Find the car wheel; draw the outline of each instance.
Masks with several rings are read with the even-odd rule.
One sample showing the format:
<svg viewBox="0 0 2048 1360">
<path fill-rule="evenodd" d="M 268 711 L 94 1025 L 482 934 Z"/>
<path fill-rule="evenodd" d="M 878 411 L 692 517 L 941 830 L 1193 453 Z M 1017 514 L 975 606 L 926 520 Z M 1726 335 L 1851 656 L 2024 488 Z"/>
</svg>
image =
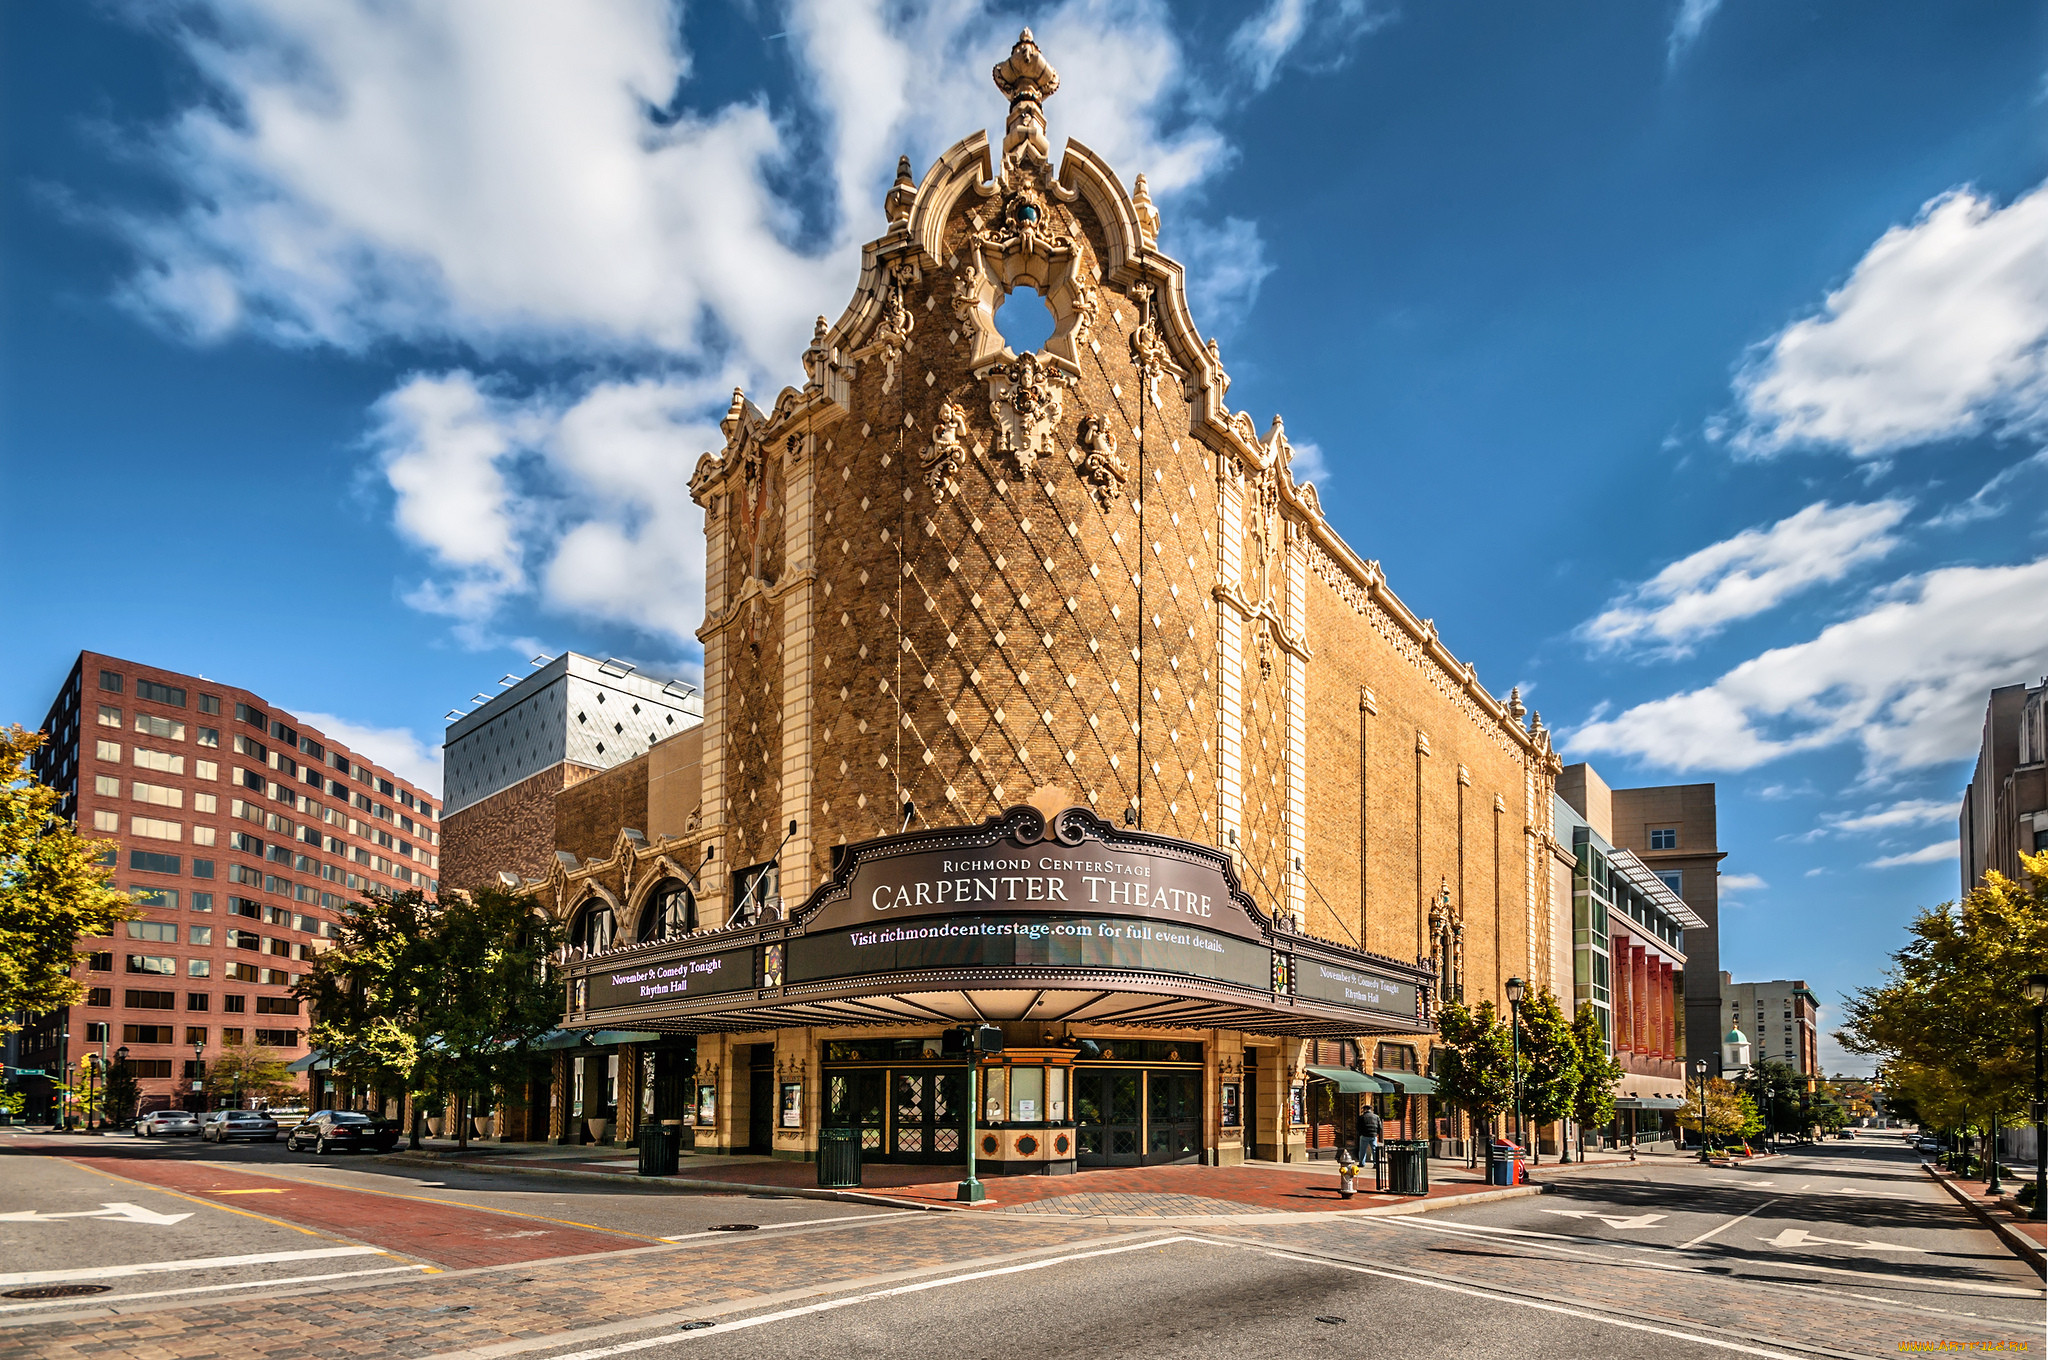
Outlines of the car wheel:
<svg viewBox="0 0 2048 1360">
<path fill-rule="evenodd" d="M 316 1144 L 316 1151 L 317 1155 L 327 1155 L 329 1148 L 328 1142 L 324 1136 L 317 1139 Z"/>
</svg>

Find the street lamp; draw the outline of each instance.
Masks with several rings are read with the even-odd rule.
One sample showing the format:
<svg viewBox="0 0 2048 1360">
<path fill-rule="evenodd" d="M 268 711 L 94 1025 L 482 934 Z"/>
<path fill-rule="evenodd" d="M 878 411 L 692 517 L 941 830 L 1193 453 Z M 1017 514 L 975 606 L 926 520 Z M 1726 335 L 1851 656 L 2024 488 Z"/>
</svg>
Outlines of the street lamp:
<svg viewBox="0 0 2048 1360">
<path fill-rule="evenodd" d="M 2032 1113 L 2035 1130 L 2036 1161 L 2035 1192 L 2031 1215 L 2036 1220 L 2048 1219 L 2048 1104 L 2044 1104 L 2043 1081 L 2043 1026 L 2044 1008 L 2048 1008 L 2048 974 L 2037 973 L 2028 976 L 2023 985 L 2024 995 L 2033 1007 L 2035 1056 Z"/>
<path fill-rule="evenodd" d="M 1518 1146 L 1525 1144 L 1522 1117 L 1522 1079 L 1519 1062 L 1519 1009 L 1526 992 L 1526 983 L 1516 975 L 1506 981 L 1504 989 L 1511 1008 L 1511 1051 L 1512 1055 L 1515 1129 L 1515 1140 Z"/>
<path fill-rule="evenodd" d="M 84 1058 L 88 1088 L 86 1107 L 87 1111 L 86 1130 L 88 1134 L 99 1134 L 97 1098 L 99 1066 L 104 1063 L 104 1058 L 88 1053 Z"/>
<path fill-rule="evenodd" d="M 1698 1059 L 1692 1064 L 1697 1081 L 1699 1093 L 1697 1128 L 1696 1134 L 1699 1144 L 1699 1160 L 1704 1164 L 1709 1162 L 1706 1135 L 1706 1116 L 1708 1063 L 1703 1059 Z"/>
<path fill-rule="evenodd" d="M 116 1049 L 114 1057 L 116 1067 L 125 1068 L 129 1055 L 129 1050 L 125 1044 Z"/>
<path fill-rule="evenodd" d="M 202 1094 L 200 1113 L 204 1113 L 203 1084 L 203 1054 L 205 1043 L 202 1031 L 201 1037 L 193 1039 L 192 1046 L 194 1056 L 193 1079 L 193 1091 Z"/>
</svg>

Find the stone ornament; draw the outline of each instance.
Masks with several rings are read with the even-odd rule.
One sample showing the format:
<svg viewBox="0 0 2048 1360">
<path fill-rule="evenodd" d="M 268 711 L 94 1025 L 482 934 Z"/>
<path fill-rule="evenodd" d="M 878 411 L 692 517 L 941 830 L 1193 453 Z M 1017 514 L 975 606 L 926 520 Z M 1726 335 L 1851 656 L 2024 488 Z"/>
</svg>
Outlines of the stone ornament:
<svg viewBox="0 0 2048 1360">
<path fill-rule="evenodd" d="M 1076 453 L 1079 474 L 1100 509 L 1107 512 L 1113 503 L 1122 497 L 1129 470 L 1127 464 L 1118 457 L 1116 440 L 1102 417 L 1092 414 L 1081 418 Z"/>
<path fill-rule="evenodd" d="M 1056 430 L 1062 416 L 1066 389 L 1073 385 L 1074 379 L 1033 352 L 1012 361 L 993 365 L 982 371 L 990 386 L 990 411 L 996 422 L 996 451 L 1013 457 L 1020 474 L 1028 478 L 1040 458 L 1057 454 Z"/>
<path fill-rule="evenodd" d="M 967 415 L 954 401 L 948 400 L 942 404 L 929 446 L 922 452 L 921 461 L 924 479 L 940 499 L 945 493 L 959 494 L 957 478 L 963 466 L 966 450 L 963 440 L 968 431 Z"/>
</svg>

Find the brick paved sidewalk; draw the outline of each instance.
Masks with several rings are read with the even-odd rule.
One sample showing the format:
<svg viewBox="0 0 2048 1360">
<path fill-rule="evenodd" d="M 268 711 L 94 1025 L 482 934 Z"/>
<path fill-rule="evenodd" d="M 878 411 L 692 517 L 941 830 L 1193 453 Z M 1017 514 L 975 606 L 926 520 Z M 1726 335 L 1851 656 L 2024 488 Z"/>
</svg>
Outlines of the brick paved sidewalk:
<svg viewBox="0 0 2048 1360">
<path fill-rule="evenodd" d="M 2011 1192 L 1995 1197 L 1985 1193 L 1982 1177 L 1958 1177 L 1930 1163 L 1922 1163 L 1929 1174 L 1998 1236 L 2004 1244 L 2038 1273 L 2048 1270 L 2048 1224 L 2030 1217 L 2027 1210 L 2019 1205 Z M 2016 1189 L 2017 1182 L 2008 1177 L 2007 1184 Z"/>
</svg>

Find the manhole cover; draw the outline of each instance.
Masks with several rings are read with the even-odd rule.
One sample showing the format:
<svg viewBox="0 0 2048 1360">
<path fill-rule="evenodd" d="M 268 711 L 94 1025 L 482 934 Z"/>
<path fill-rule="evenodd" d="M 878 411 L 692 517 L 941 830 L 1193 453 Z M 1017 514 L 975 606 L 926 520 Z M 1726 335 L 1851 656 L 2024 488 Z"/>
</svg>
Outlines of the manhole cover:
<svg viewBox="0 0 2048 1360">
<path fill-rule="evenodd" d="M 748 1223 L 714 1225 L 707 1230 L 717 1232 L 737 1232 L 758 1230 L 760 1225 Z"/>
<path fill-rule="evenodd" d="M 111 1286 L 95 1284 L 60 1284 L 8 1290 L 0 1298 L 42 1300 L 89 1296 L 110 1291 Z"/>
</svg>

